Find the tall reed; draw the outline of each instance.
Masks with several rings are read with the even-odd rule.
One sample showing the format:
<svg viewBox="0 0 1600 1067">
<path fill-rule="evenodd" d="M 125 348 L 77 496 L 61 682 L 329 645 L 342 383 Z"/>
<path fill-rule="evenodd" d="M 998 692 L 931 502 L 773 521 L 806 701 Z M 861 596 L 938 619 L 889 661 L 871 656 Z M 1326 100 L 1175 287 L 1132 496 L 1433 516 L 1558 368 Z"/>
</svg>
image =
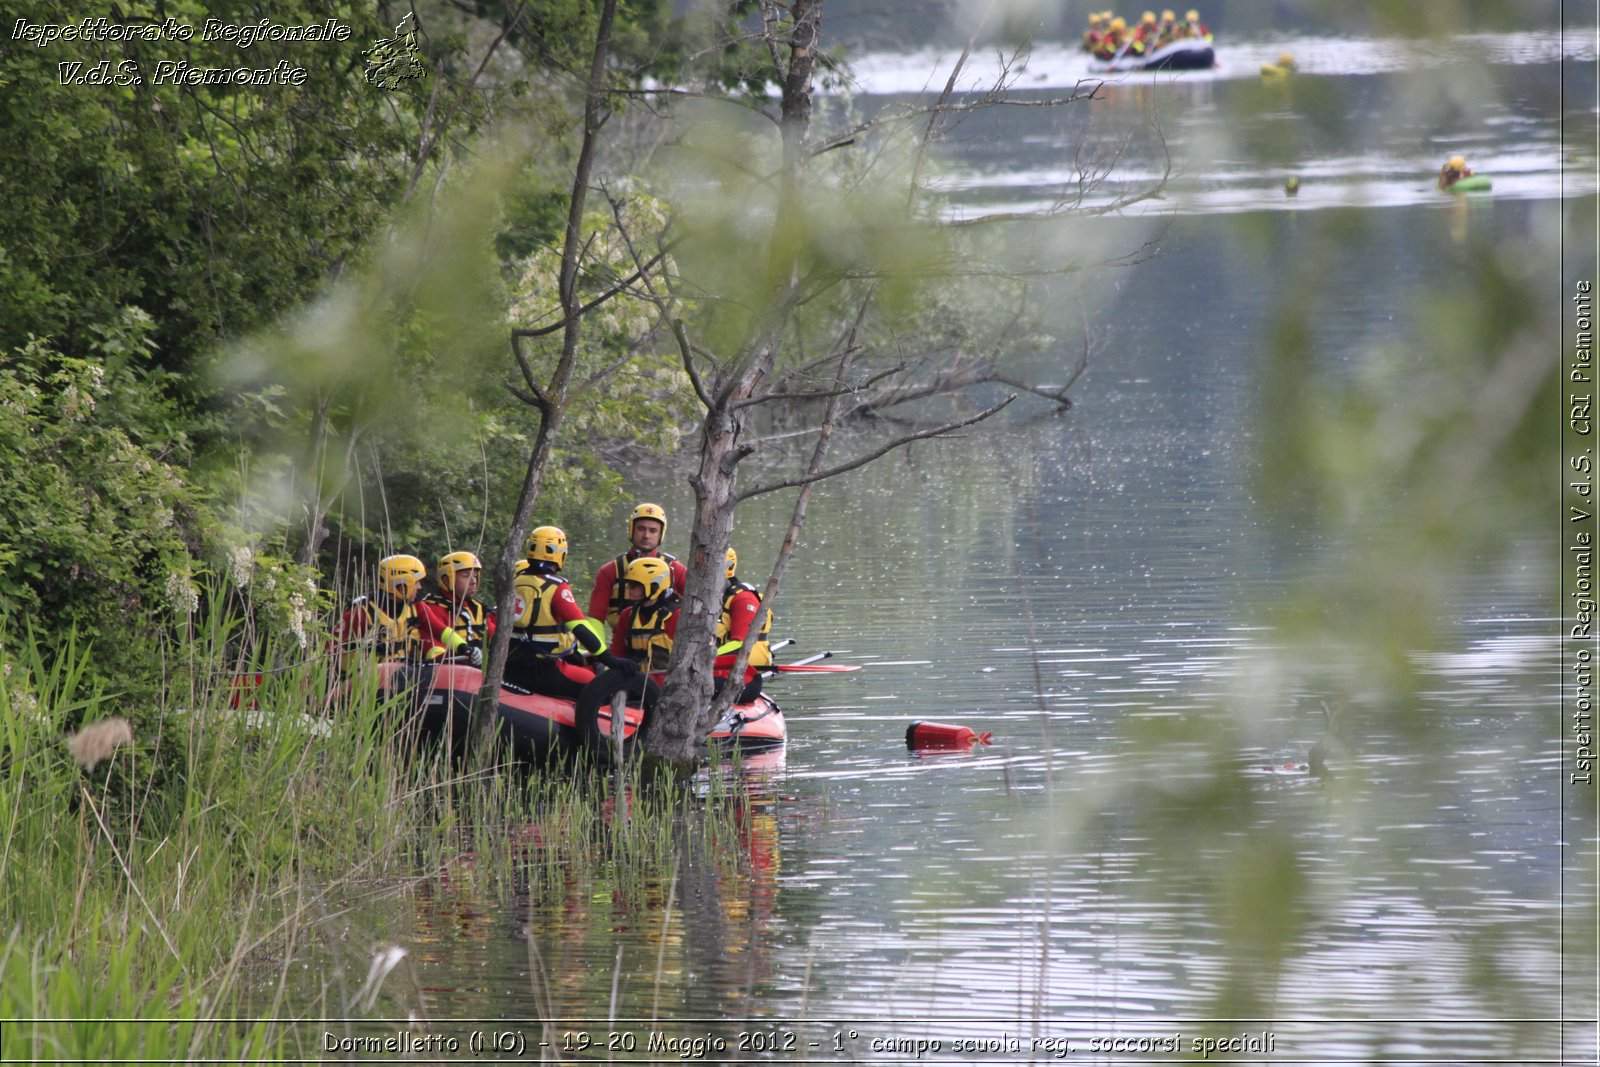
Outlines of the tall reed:
<svg viewBox="0 0 1600 1067">
<path fill-rule="evenodd" d="M 329 706 L 334 681 L 326 657 L 263 646 L 239 659 L 235 621 L 221 616 L 162 646 L 162 690 L 152 701 L 134 701 L 91 680 L 91 646 L 73 634 L 49 643 L 26 631 L 0 645 L 0 1008 L 7 1019 L 7 1055 L 116 1061 L 274 1055 L 284 1035 L 268 1022 L 222 1023 L 259 998 L 264 959 L 288 966 L 282 947 L 317 912 L 321 898 L 395 869 L 401 843 L 413 830 L 409 777 L 382 738 L 380 705 L 372 695 L 352 694 Z M 232 679 L 241 666 L 245 675 L 264 674 L 252 707 L 232 707 Z M 294 1004 L 290 1014 L 317 1014 L 328 1004 Z"/>
</svg>

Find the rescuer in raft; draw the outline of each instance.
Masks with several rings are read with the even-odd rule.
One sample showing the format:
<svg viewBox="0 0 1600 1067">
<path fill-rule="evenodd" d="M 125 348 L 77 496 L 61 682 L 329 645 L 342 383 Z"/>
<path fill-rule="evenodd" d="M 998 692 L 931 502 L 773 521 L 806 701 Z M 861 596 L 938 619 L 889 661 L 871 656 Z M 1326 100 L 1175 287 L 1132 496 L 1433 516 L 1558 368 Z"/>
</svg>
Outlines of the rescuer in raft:
<svg viewBox="0 0 1600 1067">
<path fill-rule="evenodd" d="M 1141 52 L 1153 51 L 1157 45 L 1160 29 L 1156 14 L 1152 11 L 1145 11 L 1141 17 L 1140 23 L 1133 33 L 1133 37 Z"/>
<path fill-rule="evenodd" d="M 435 574 L 436 590 L 424 596 L 424 602 L 442 614 L 466 643 L 468 655 L 476 665 L 481 665 L 482 650 L 496 629 L 493 609 L 485 605 L 476 595 L 481 578 L 482 563 L 474 553 L 456 550 L 440 558 Z"/>
<path fill-rule="evenodd" d="M 641 558 L 655 558 L 664 561 L 670 569 L 672 587 L 681 596 L 686 586 L 687 568 L 673 556 L 660 550 L 667 527 L 666 513 L 658 504 L 643 503 L 634 508 L 628 525 L 630 546 L 627 552 L 604 564 L 596 574 L 588 606 L 588 617 L 604 620 L 614 631 L 622 611 L 628 603 L 623 591 L 624 573 L 629 564 Z"/>
<path fill-rule="evenodd" d="M 377 568 L 377 587 L 373 595 L 357 597 L 336 624 L 333 637 L 343 668 L 350 671 L 364 654 L 372 653 L 381 661 L 400 660 L 420 662 L 458 653 L 473 655 L 462 636 L 453 628 L 446 614 L 421 599 L 427 569 L 418 557 L 406 554 L 394 554 L 381 559 Z M 477 651 L 477 662 L 481 663 L 481 651 Z"/>
<path fill-rule="evenodd" d="M 1467 166 L 1467 162 L 1463 156 L 1456 155 L 1449 158 L 1441 168 L 1438 178 L 1438 188 L 1442 190 L 1448 189 L 1461 179 L 1473 176 L 1473 171 Z"/>
<path fill-rule="evenodd" d="M 1137 40 L 1129 38 L 1126 22 L 1123 18 L 1117 17 L 1112 19 L 1101 41 L 1099 49 L 1095 52 L 1096 57 L 1102 60 L 1110 60 L 1123 53 L 1124 49 L 1135 54 L 1142 53 L 1143 47 Z"/>
<path fill-rule="evenodd" d="M 585 685 L 594 679 L 595 671 L 583 662 L 590 655 L 611 667 L 633 670 L 631 661 L 606 653 L 602 628 L 596 620 L 586 617 L 578 606 L 568 581 L 560 572 L 569 550 L 565 532 L 554 526 L 540 526 L 529 534 L 525 550 L 526 567 L 519 570 L 513 585 L 515 619 L 513 640 L 508 653 L 505 677 L 510 684 L 552 697 L 575 700 Z"/>
<path fill-rule="evenodd" d="M 623 573 L 623 595 L 627 605 L 621 612 L 613 633 L 610 651 L 611 655 L 626 658 L 659 683 L 670 661 L 681 603 L 679 595 L 673 587 L 671 568 L 665 560 L 652 556 L 644 556 L 628 563 Z"/>
<path fill-rule="evenodd" d="M 1082 37 L 1082 46 L 1084 50 L 1093 53 L 1099 48 L 1112 15 L 1109 11 L 1096 11 L 1090 13 L 1088 17 L 1088 26 Z"/>
<path fill-rule="evenodd" d="M 1193 39 L 1199 39 L 1210 43 L 1213 39 L 1213 34 L 1209 26 L 1201 20 L 1199 13 L 1196 9 L 1190 9 L 1185 14 L 1183 28 L 1178 31 L 1180 36 Z"/>
<path fill-rule="evenodd" d="M 762 690 L 761 670 L 771 667 L 773 663 L 769 641 L 773 617 L 769 609 L 761 616 L 762 599 L 755 587 L 737 578 L 737 552 L 730 546 L 726 553 L 725 575 L 727 580 L 722 598 L 721 613 L 716 629 L 717 653 L 713 672 L 718 680 L 718 689 L 733 667 L 736 656 L 751 628 L 761 619 L 758 637 L 752 647 L 744 675 L 745 687 L 735 703 L 748 703 L 755 700 Z"/>
</svg>

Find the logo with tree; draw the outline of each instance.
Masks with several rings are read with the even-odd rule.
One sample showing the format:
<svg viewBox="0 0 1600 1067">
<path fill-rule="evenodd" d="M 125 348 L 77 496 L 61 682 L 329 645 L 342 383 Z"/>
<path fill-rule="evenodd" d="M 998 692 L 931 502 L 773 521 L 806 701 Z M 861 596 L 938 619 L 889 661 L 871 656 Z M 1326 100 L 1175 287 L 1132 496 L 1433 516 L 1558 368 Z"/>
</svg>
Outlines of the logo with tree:
<svg viewBox="0 0 1600 1067">
<path fill-rule="evenodd" d="M 396 27 L 394 37 L 377 41 L 362 53 L 365 63 L 365 76 L 370 83 L 386 90 L 396 90 L 405 81 L 422 76 L 426 72 L 420 53 L 417 32 L 412 14 L 408 13 Z"/>
</svg>

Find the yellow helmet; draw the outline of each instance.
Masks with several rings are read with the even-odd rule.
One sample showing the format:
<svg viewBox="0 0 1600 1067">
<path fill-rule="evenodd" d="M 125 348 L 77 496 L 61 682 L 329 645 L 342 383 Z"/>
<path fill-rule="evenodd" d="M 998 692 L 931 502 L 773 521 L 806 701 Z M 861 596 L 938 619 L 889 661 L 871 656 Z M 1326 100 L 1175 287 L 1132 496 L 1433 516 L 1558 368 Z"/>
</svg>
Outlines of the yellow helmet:
<svg viewBox="0 0 1600 1067">
<path fill-rule="evenodd" d="M 391 595 L 408 602 L 414 598 L 426 576 L 425 567 L 421 560 L 411 555 L 397 554 L 383 558 L 378 565 L 378 576 L 380 588 Z"/>
<path fill-rule="evenodd" d="M 526 558 L 533 562 L 550 562 L 558 569 L 563 566 L 568 550 L 568 544 L 565 532 L 555 526 L 542 526 L 532 530 L 528 537 L 526 545 Z"/>
<path fill-rule="evenodd" d="M 628 535 L 631 540 L 634 524 L 640 519 L 652 519 L 660 523 L 662 528 L 662 537 L 664 541 L 667 525 L 667 519 L 665 511 L 659 505 L 651 503 L 641 503 L 633 510 L 628 523 Z"/>
<path fill-rule="evenodd" d="M 1156 23 L 1157 19 L 1154 11 L 1145 11 L 1141 17 L 1141 24 L 1148 25 L 1152 25 Z"/>
<path fill-rule="evenodd" d="M 730 579 L 735 577 L 737 569 L 737 553 L 731 546 L 726 550 L 725 563 L 725 576 Z"/>
<path fill-rule="evenodd" d="M 1126 20 L 1119 16 L 1112 20 L 1109 27 L 1112 32 L 1118 32 L 1126 30 Z"/>
<path fill-rule="evenodd" d="M 482 570 L 482 564 L 478 557 L 470 552 L 458 551 L 447 554 L 440 559 L 436 574 L 440 586 L 450 592 L 455 592 L 455 578 L 458 573 L 465 570 Z"/>
<path fill-rule="evenodd" d="M 671 588 L 672 582 L 671 567 L 663 560 L 656 557 L 641 557 L 628 563 L 624 573 L 624 581 L 641 584 L 645 591 L 644 600 L 649 601 L 654 600 Z"/>
<path fill-rule="evenodd" d="M 1199 21 L 1199 12 L 1195 9 L 1190 9 L 1186 12 L 1185 17 L 1186 21 L 1195 22 Z"/>
<path fill-rule="evenodd" d="M 1446 165 L 1447 168 L 1453 170 L 1463 170 L 1466 166 L 1466 161 L 1464 157 L 1460 155 L 1451 156 Z"/>
<path fill-rule="evenodd" d="M 1161 21 L 1170 23 L 1176 20 L 1175 12 L 1171 9 L 1164 9 L 1161 13 Z"/>
</svg>

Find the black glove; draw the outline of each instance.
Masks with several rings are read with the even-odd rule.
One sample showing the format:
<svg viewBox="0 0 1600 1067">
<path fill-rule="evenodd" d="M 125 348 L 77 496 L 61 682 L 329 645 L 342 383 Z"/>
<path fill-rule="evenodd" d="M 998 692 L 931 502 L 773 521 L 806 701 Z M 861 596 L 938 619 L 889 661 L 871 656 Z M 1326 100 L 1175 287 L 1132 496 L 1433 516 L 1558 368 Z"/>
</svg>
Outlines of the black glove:
<svg viewBox="0 0 1600 1067">
<path fill-rule="evenodd" d="M 603 652 L 597 658 L 599 662 L 611 669 L 632 673 L 640 673 L 639 665 L 632 660 L 625 657 L 618 656 L 609 652 Z"/>
</svg>

